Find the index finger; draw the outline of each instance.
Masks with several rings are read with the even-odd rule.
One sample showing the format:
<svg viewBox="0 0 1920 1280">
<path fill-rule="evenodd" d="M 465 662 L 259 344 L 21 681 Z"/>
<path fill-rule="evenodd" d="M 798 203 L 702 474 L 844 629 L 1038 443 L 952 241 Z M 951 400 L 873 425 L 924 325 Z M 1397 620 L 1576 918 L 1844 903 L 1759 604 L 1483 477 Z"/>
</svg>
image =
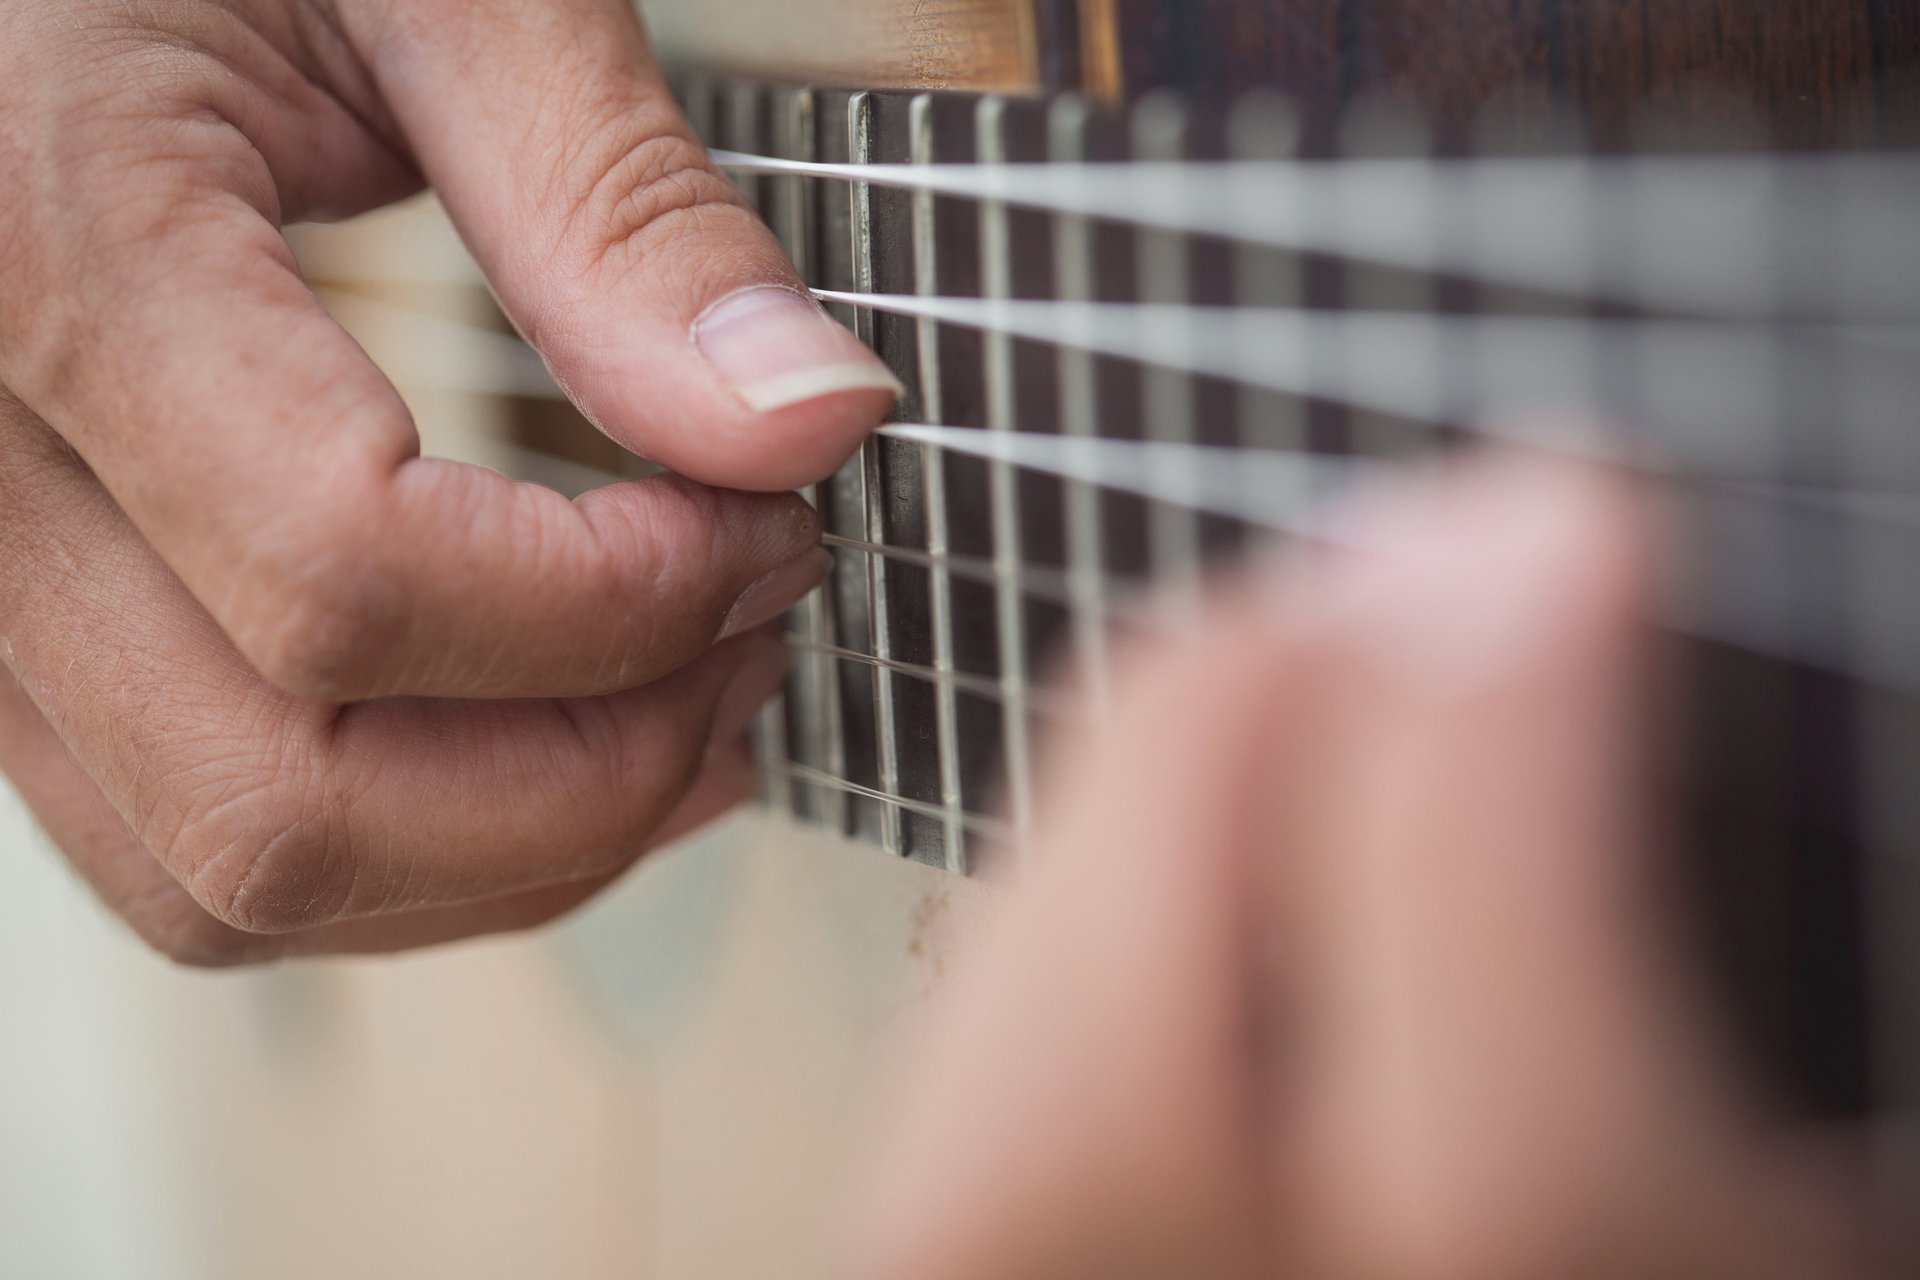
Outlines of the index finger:
<svg viewBox="0 0 1920 1280">
<path fill-rule="evenodd" d="M 421 458 L 413 423 L 396 391 L 305 288 L 276 229 L 236 195 L 202 185 L 192 168 L 179 176 L 187 188 L 90 208 L 90 242 L 48 245 L 59 294 L 13 293 L 0 302 L 0 375 L 80 453 L 140 530 L 262 674 L 289 692 L 341 702 L 394 694 L 489 697 L 583 695 L 635 687 L 687 663 L 730 629 L 771 618 L 819 579 L 817 521 L 799 498 L 714 491 L 673 478 L 616 485 L 575 500 L 471 466 Z M 41 428 L 17 409 L 0 428 L 27 433 Z"/>
</svg>

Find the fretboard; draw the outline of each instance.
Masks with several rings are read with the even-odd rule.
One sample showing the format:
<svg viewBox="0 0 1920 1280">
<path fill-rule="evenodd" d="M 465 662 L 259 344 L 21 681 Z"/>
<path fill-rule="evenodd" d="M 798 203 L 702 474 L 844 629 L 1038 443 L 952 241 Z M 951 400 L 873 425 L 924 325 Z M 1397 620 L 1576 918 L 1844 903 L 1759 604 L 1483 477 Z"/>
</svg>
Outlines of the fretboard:
<svg viewBox="0 0 1920 1280">
<path fill-rule="evenodd" d="M 1413 115 L 1366 110 L 1312 122 L 1265 95 L 1207 107 L 1165 95 L 1113 109 L 1068 94 L 1040 99 L 812 90 L 691 76 L 682 85 L 691 114 L 836 314 L 875 346 L 909 390 L 892 427 L 813 494 L 837 562 L 827 588 L 789 621 L 797 677 L 760 732 L 769 805 L 955 873 L 1018 834 L 1032 812 L 1034 750 L 1065 713 L 1056 674 L 1070 667 L 1097 688 L 1112 648 L 1129 634 L 1180 625 L 1208 568 L 1246 552 L 1318 536 L 1324 511 L 1369 472 L 1485 439 L 1610 458 L 1639 471 L 1687 514 L 1662 621 L 1690 652 L 1692 698 L 1651 751 L 1682 762 L 1682 814 L 1710 951 L 1748 1036 L 1806 1104 L 1827 1111 L 1920 1107 L 1920 593 L 1920 158 L 1898 151 L 1792 154 L 1647 130 L 1647 147 L 1598 151 L 1574 123 L 1444 144 Z M 1569 422 L 1617 424 L 1602 436 L 1559 429 Z"/>
</svg>

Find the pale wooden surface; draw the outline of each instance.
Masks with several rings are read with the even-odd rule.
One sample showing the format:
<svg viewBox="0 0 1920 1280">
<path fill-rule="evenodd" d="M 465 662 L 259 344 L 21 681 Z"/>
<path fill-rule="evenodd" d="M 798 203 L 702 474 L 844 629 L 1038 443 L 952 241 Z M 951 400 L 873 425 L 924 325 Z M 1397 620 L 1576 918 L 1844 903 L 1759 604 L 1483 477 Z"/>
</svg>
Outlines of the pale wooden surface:
<svg viewBox="0 0 1920 1280">
<path fill-rule="evenodd" d="M 889 1081 L 891 1032 L 937 993 L 987 909 L 982 889 L 917 866 L 752 817 L 645 870 L 578 921 L 538 937 L 482 943 L 406 958 L 215 976 L 169 969 L 110 922 L 29 826 L 23 807 L 0 787 L 0 1186 L 0 1275 L 45 1280 L 292 1280 L 564 1277 L 568 1280 L 827 1280 L 846 1191 Z M 661 928 L 691 914 L 700 929 Z"/>
<path fill-rule="evenodd" d="M 1031 0 L 757 0 L 641 0 L 657 46 L 664 56 L 709 68 L 755 73 L 789 81 L 874 88 L 959 88 L 1013 92 L 1033 91 L 1039 81 Z"/>
</svg>

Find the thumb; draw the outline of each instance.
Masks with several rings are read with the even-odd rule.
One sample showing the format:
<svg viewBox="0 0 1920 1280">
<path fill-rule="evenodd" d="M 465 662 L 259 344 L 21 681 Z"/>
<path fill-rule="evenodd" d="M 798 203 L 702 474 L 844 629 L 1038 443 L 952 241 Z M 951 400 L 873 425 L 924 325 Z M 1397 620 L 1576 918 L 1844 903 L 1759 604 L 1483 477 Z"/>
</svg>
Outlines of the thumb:
<svg viewBox="0 0 1920 1280">
<path fill-rule="evenodd" d="M 384 97 L 508 313 L 586 415 L 617 441 L 693 479 L 721 487 L 779 491 L 819 480 L 843 462 L 898 397 L 901 389 L 877 356 L 812 302 L 776 239 L 707 156 L 671 97 L 630 0 L 343 0 Z"/>
</svg>

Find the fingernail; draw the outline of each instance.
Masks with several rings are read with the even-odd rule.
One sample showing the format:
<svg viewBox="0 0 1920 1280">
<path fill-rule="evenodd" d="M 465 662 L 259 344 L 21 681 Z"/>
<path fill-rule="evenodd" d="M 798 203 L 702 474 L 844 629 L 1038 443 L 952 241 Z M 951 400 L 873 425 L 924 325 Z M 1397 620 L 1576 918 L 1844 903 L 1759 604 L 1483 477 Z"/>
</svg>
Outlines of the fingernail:
<svg viewBox="0 0 1920 1280">
<path fill-rule="evenodd" d="M 709 741 L 714 748 L 723 748 L 734 743 L 746 734 L 766 703 L 785 687 L 790 673 L 790 661 L 783 645 L 769 644 L 765 654 L 755 653 L 732 678 L 716 707 Z"/>
<path fill-rule="evenodd" d="M 788 612 L 824 581 L 833 563 L 831 554 L 823 548 L 817 547 L 761 578 L 741 595 L 728 617 L 720 637 L 724 639 L 747 632 L 771 622 Z"/>
<path fill-rule="evenodd" d="M 757 287 L 731 295 L 713 306 L 694 324 L 694 339 L 701 353 L 755 412 L 770 412 L 836 393 L 860 390 L 884 391 L 898 399 L 904 389 L 871 350 L 805 295 L 783 287 Z"/>
</svg>

